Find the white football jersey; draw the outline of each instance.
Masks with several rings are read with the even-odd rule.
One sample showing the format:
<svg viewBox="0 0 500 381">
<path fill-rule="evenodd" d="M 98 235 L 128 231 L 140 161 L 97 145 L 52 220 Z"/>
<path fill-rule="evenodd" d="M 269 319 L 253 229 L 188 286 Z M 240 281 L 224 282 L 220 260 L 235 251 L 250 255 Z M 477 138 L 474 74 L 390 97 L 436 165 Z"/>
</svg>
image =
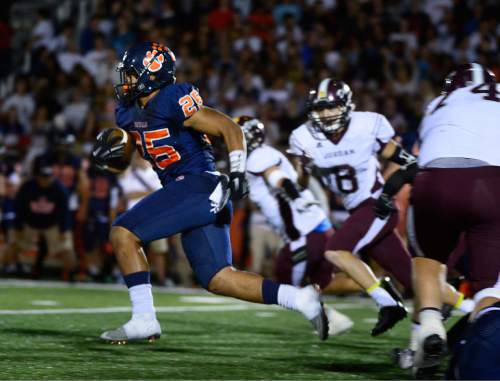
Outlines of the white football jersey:
<svg viewBox="0 0 500 381">
<path fill-rule="evenodd" d="M 307 122 L 293 131 L 289 140 L 290 148 L 289 152 L 295 155 L 304 156 L 312 160 L 313 164 L 321 170 L 323 183 L 329 186 L 332 191 L 342 197 L 345 208 L 349 210 L 354 208 L 367 199 L 371 197 L 375 198 L 379 196 L 384 181 L 380 172 L 377 154 L 394 135 L 394 130 L 386 118 L 381 114 L 370 112 L 353 112 L 347 129 L 344 135 L 336 145 L 322 133 L 312 130 L 311 122 Z"/>
<path fill-rule="evenodd" d="M 253 150 L 249 155 L 247 159 L 247 170 L 249 186 L 250 189 L 249 194 L 250 198 L 259 208 L 273 228 L 280 234 L 286 237 L 286 232 L 291 228 L 295 228 L 303 237 L 315 229 L 321 222 L 327 218 L 322 209 L 316 205 L 312 205 L 307 213 L 300 213 L 289 203 L 282 197 L 280 192 L 272 188 L 266 181 L 263 175 L 266 170 L 274 166 L 279 166 L 291 181 L 297 183 L 298 176 L 290 161 L 278 150 L 267 145 L 264 145 Z M 312 192 L 307 189 L 300 192 L 301 197 L 310 200 L 314 200 Z"/>
<path fill-rule="evenodd" d="M 433 100 L 427 108 L 419 130 L 419 137 L 421 142 L 420 153 L 418 160 L 419 165 L 423 167 L 435 159 L 455 157 L 481 160 L 491 165 L 500 166 L 500 151 L 499 147 L 500 137 L 500 97 L 499 86 L 483 84 L 478 86 L 470 86 L 458 89 L 446 95 L 442 95 Z"/>
</svg>

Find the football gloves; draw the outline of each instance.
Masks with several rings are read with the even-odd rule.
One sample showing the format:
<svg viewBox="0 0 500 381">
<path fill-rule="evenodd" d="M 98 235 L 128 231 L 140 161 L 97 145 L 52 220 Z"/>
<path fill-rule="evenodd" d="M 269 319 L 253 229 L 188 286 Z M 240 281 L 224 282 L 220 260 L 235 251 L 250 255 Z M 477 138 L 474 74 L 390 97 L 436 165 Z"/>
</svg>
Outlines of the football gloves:
<svg viewBox="0 0 500 381">
<path fill-rule="evenodd" d="M 315 200 L 308 200 L 304 198 L 300 197 L 295 199 L 291 201 L 291 203 L 294 208 L 301 214 L 302 214 L 306 213 L 310 211 L 310 207 L 314 205 L 319 205 L 319 202 Z"/>
<path fill-rule="evenodd" d="M 393 201 L 392 197 L 391 197 L 384 193 L 382 193 L 378 199 L 376 201 L 374 207 L 374 211 L 376 216 L 381 219 L 385 219 L 390 216 L 390 214 L 396 211 L 397 211 L 397 209 Z"/>
<path fill-rule="evenodd" d="M 231 190 L 231 199 L 235 201 L 240 200 L 247 196 L 249 191 L 248 188 L 248 183 L 244 172 L 230 172 L 230 179 L 229 186 Z"/>
<path fill-rule="evenodd" d="M 104 133 L 99 134 L 92 150 L 92 161 L 97 168 L 105 170 L 109 168 L 108 165 L 109 161 L 114 159 L 118 159 L 124 155 L 125 143 L 115 144 L 119 142 L 119 138 L 109 140 L 105 130 Z"/>
</svg>

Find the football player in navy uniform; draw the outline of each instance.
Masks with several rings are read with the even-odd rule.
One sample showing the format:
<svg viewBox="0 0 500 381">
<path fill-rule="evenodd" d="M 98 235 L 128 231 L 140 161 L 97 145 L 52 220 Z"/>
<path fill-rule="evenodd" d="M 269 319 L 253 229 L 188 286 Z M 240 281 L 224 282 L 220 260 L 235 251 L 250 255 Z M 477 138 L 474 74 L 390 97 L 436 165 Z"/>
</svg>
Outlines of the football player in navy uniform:
<svg viewBox="0 0 500 381">
<path fill-rule="evenodd" d="M 116 111 L 116 121 L 118 126 L 133 135 L 142 156 L 152 164 L 164 187 L 149 195 L 115 221 L 111 230 L 110 239 L 129 291 L 132 304 L 132 319 L 118 329 L 104 332 L 101 337 L 111 343 L 160 337 L 161 329 L 156 317 L 151 290 L 149 266 L 141 246 L 158 239 L 181 233 L 183 246 L 192 268 L 200 284 L 211 292 L 258 303 L 275 304 L 301 312 L 315 327 L 321 340 L 327 338 L 328 324 L 317 290 L 312 286 L 301 288 L 279 284 L 255 274 L 236 270 L 232 266 L 229 226 L 232 211 L 229 196 L 234 200 L 242 199 L 248 193 L 245 175 L 246 145 L 242 131 L 234 121 L 224 114 L 204 105 L 197 89 L 189 83 L 175 84 L 175 57 L 171 50 L 161 44 L 145 42 L 136 45 L 127 50 L 117 68 L 121 76 L 121 83 L 116 86 L 116 94 L 120 103 Z M 106 167 L 121 149 L 125 150 L 126 142 L 116 144 L 103 133 L 98 138 L 93 154 L 94 162 L 101 167 Z M 230 178 L 216 172 L 212 148 L 205 134 L 223 138 L 229 152 Z"/>
</svg>

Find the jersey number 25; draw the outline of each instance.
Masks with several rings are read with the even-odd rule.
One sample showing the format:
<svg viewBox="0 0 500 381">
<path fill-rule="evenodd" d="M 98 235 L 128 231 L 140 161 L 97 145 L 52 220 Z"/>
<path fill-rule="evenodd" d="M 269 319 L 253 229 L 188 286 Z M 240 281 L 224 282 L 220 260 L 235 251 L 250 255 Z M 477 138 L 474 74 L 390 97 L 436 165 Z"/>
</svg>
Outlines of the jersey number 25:
<svg viewBox="0 0 500 381">
<path fill-rule="evenodd" d="M 156 141 L 167 138 L 171 135 L 168 128 L 167 128 L 143 132 L 144 141 L 144 145 L 142 144 L 141 135 L 138 131 L 131 131 L 136 140 L 136 144 L 141 148 L 143 158 L 147 154 L 152 160 L 158 169 L 164 169 L 170 165 L 180 160 L 181 156 L 179 152 L 175 150 L 173 146 L 167 145 L 155 145 Z"/>
</svg>

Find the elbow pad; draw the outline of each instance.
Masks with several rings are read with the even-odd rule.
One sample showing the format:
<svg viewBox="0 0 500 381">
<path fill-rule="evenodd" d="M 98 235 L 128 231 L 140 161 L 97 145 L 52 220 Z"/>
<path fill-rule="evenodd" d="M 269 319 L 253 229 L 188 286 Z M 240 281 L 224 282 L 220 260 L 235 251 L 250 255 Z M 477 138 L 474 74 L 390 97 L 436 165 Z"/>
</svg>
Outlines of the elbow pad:
<svg viewBox="0 0 500 381">
<path fill-rule="evenodd" d="M 398 145 L 397 145 L 394 153 L 387 159 L 403 167 L 407 167 L 412 164 L 417 162 L 417 158 Z"/>
</svg>

